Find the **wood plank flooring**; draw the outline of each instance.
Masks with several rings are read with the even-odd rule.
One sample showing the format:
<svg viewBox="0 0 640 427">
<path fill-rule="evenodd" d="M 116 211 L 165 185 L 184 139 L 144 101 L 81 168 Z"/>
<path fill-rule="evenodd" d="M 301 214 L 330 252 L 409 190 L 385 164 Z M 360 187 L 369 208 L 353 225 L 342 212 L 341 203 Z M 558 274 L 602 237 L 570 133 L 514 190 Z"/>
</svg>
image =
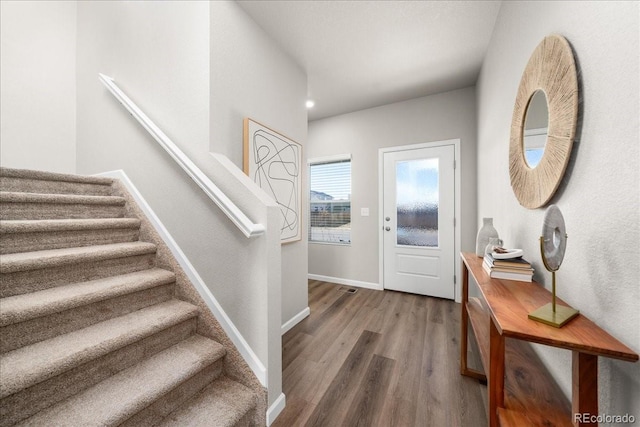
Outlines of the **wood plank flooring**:
<svg viewBox="0 0 640 427">
<path fill-rule="evenodd" d="M 358 288 L 356 293 L 345 292 L 350 287 L 317 281 L 309 281 L 309 304 L 312 314 L 283 336 L 283 390 L 286 396 L 286 407 L 274 423 L 273 427 L 310 426 L 344 427 L 365 426 L 409 427 L 414 426 L 465 426 L 481 427 L 487 425 L 486 402 L 486 387 L 475 380 L 459 375 L 459 361 L 460 305 L 451 301 L 391 291 L 378 291 Z M 470 363 L 481 369 L 473 337 L 470 341 Z"/>
</svg>

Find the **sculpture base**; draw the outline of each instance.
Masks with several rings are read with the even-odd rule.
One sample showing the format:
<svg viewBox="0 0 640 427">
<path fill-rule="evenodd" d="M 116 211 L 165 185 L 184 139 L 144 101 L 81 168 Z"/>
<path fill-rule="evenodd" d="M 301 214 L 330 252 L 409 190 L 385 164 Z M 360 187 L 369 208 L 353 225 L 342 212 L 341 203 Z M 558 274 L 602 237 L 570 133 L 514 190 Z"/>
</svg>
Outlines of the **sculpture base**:
<svg viewBox="0 0 640 427">
<path fill-rule="evenodd" d="M 546 304 L 548 305 L 543 306 L 528 314 L 528 318 L 557 328 L 561 327 L 579 314 L 579 311 L 566 306 L 556 304 L 556 310 L 554 313 L 552 303 Z"/>
</svg>

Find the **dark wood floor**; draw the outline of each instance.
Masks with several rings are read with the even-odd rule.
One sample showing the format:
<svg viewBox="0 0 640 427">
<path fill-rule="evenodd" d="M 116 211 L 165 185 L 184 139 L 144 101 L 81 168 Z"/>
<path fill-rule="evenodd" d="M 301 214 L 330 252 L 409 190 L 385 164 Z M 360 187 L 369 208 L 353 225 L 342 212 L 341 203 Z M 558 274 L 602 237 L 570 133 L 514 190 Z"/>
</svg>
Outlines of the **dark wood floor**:
<svg viewBox="0 0 640 427">
<path fill-rule="evenodd" d="M 451 301 L 391 291 L 378 291 L 358 288 L 355 294 L 345 292 L 350 287 L 309 280 L 309 304 L 312 314 L 283 336 L 283 390 L 286 395 L 286 408 L 272 426 L 278 427 L 301 426 L 387 426 L 391 427 L 418 426 L 486 426 L 486 386 L 459 374 L 459 331 L 460 305 Z M 480 368 L 477 356 L 470 354 L 470 361 Z"/>
</svg>

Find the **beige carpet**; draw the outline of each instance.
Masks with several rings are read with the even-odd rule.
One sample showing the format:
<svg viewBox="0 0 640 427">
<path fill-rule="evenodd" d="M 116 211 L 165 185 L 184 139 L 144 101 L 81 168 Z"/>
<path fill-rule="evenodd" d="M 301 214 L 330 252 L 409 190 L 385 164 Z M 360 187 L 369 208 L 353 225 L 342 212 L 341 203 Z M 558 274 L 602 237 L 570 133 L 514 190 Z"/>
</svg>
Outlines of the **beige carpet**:
<svg viewBox="0 0 640 427">
<path fill-rule="evenodd" d="M 264 425 L 265 392 L 186 278 L 184 273 L 120 184 L 112 179 L 0 168 L 0 426 L 176 426 L 239 427 Z"/>
</svg>

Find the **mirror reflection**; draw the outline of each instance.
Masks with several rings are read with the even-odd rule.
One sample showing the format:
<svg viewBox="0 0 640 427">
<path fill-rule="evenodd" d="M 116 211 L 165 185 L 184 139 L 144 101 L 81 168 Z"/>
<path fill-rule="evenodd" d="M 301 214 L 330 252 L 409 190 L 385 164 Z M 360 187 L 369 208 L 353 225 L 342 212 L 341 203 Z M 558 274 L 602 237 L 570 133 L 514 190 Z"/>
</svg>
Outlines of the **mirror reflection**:
<svg viewBox="0 0 640 427">
<path fill-rule="evenodd" d="M 545 94 L 542 90 L 537 90 L 532 96 L 527 108 L 523 138 L 525 161 L 530 168 L 535 168 L 539 163 L 542 157 L 547 139 L 548 123 L 548 113 L 547 100 Z"/>
</svg>

